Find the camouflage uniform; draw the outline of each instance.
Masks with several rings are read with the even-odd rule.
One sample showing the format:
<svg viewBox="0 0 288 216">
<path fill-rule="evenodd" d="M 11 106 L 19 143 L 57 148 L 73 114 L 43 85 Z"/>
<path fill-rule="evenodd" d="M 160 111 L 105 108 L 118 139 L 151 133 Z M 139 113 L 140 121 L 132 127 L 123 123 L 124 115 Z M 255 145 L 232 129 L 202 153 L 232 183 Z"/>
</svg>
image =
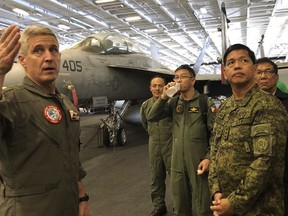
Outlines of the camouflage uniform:
<svg viewBox="0 0 288 216">
<path fill-rule="evenodd" d="M 7 216 L 78 216 L 79 202 L 79 196 L 78 181 L 86 175 L 80 165 L 79 158 L 79 142 L 80 128 L 78 111 L 69 98 L 61 94 L 50 95 L 43 93 L 40 87 L 38 86 L 27 77 L 25 77 L 23 84 L 3 91 L 2 100 L 0 100 L 0 165 L 0 216 Z M 57 116 L 57 110 L 62 113 Z"/>
<path fill-rule="evenodd" d="M 149 135 L 149 155 L 151 178 L 151 197 L 155 208 L 159 209 L 166 206 L 165 201 L 165 195 L 166 187 L 165 183 L 166 173 L 167 171 L 170 176 L 171 163 L 172 143 L 172 121 L 170 117 L 164 118 L 157 122 L 147 122 L 147 116 L 149 111 L 154 103 L 153 97 L 143 103 L 141 107 L 141 112 L 142 122 L 143 126 L 147 131 Z"/>
<path fill-rule="evenodd" d="M 183 100 L 180 96 L 176 106 L 166 100 L 158 99 L 152 108 L 148 116 L 148 121 L 156 121 L 164 117 L 172 116 L 173 122 L 173 138 L 172 153 L 171 176 L 171 182 L 173 195 L 174 209 L 174 215 L 184 216 L 188 216 L 192 215 L 192 208 L 196 216 L 212 215 L 210 208 L 211 200 L 208 183 L 208 173 L 206 172 L 202 175 L 197 176 L 197 168 L 201 160 L 205 159 L 209 159 L 209 146 L 206 123 L 208 125 L 208 129 L 212 130 L 215 113 L 213 113 L 211 107 L 214 107 L 214 103 L 210 100 L 208 100 L 208 105 L 207 122 L 203 122 L 203 121 L 199 104 L 199 98 L 200 94 L 195 89 L 195 93 L 190 101 Z"/>
<path fill-rule="evenodd" d="M 211 193 L 221 192 L 224 198 L 228 199 L 234 211 L 235 215 L 253 216 L 257 215 L 261 216 L 266 215 L 280 216 L 284 214 L 283 187 L 284 154 L 285 150 L 287 116 L 286 111 L 281 102 L 271 95 L 255 87 L 253 87 L 242 100 L 237 101 L 230 97 L 222 104 L 216 116 L 211 145 L 211 159 L 209 177 L 209 182 Z"/>
</svg>

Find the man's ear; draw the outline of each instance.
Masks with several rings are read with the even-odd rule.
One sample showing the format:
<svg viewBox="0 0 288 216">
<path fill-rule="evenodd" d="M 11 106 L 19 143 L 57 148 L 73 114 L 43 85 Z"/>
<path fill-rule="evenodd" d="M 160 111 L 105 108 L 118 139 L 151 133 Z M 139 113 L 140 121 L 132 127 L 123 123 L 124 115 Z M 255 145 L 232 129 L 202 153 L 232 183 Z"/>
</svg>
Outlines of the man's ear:
<svg viewBox="0 0 288 216">
<path fill-rule="evenodd" d="M 278 83 L 279 80 L 279 74 L 276 74 L 277 78 L 276 79 Z"/>
<path fill-rule="evenodd" d="M 223 70 L 223 74 L 225 79 L 227 80 L 226 72 L 225 67 L 224 65 Z"/>
<path fill-rule="evenodd" d="M 27 67 L 26 63 L 26 59 L 23 55 L 19 55 L 18 58 L 19 63 L 21 64 L 23 68 L 26 68 Z"/>
</svg>

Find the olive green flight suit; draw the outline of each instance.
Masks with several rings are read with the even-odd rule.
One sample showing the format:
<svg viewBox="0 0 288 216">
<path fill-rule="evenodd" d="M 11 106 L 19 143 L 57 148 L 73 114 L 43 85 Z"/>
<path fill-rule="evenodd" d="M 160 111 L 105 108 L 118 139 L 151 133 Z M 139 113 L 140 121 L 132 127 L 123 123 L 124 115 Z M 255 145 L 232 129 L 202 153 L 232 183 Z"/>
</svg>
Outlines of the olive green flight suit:
<svg viewBox="0 0 288 216">
<path fill-rule="evenodd" d="M 149 160 L 150 164 L 151 186 L 151 194 L 152 202 L 155 207 L 159 209 L 166 206 L 165 201 L 166 183 L 165 185 L 166 172 L 170 175 L 171 164 L 172 142 L 172 122 L 171 117 L 164 118 L 156 122 L 147 122 L 147 116 L 151 108 L 154 103 L 154 99 L 150 98 L 142 104 L 141 108 L 141 112 L 142 122 L 143 126 L 147 131 L 149 135 Z"/>
<path fill-rule="evenodd" d="M 206 172 L 202 175 L 197 175 L 197 169 L 200 162 L 204 159 L 209 159 L 209 143 L 207 133 L 207 129 L 212 130 L 215 114 L 213 111 L 215 107 L 214 103 L 209 99 L 207 104 L 208 104 L 207 122 L 203 122 L 199 102 L 199 97 L 200 95 L 195 89 L 195 93 L 192 99 L 188 101 L 183 100 L 180 96 L 175 108 L 171 103 L 166 100 L 161 99 L 157 100 L 148 115 L 148 121 L 156 121 L 167 116 L 172 115 L 173 123 L 173 142 L 172 153 L 171 178 L 174 206 L 174 215 L 181 216 L 191 216 L 193 211 L 193 215 L 196 216 L 213 215 L 210 209 L 211 199 L 208 183 L 208 173 Z"/>
<path fill-rule="evenodd" d="M 281 216 L 284 212 L 284 192 L 283 181 L 284 157 L 286 141 L 287 113 L 281 102 L 275 97 L 255 87 L 253 87 L 241 100 L 235 101 L 233 96 L 227 99 L 221 106 L 216 116 L 211 145 L 211 159 L 209 177 L 209 182 L 211 193 L 221 192 L 224 198 L 228 199 L 236 215 L 247 216 Z"/>
<path fill-rule="evenodd" d="M 0 102 L 0 174 L 1 178 L 0 189 L 0 215 L 11 216 L 78 216 L 79 200 L 78 181 L 86 175 L 81 166 L 79 160 L 79 137 L 80 133 L 79 114 L 77 110 L 69 98 L 61 94 L 49 95 L 43 93 L 39 87 L 27 77 L 25 77 L 23 84 L 4 90 Z"/>
</svg>

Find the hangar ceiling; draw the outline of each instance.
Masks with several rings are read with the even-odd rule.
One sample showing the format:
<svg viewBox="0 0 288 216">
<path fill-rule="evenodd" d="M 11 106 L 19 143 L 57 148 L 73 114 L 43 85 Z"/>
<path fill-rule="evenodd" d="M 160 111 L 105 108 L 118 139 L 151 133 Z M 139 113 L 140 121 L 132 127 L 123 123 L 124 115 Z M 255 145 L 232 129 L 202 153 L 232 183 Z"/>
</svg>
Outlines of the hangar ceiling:
<svg viewBox="0 0 288 216">
<path fill-rule="evenodd" d="M 219 65 L 210 63 L 216 62 L 222 53 L 221 24 L 221 6 L 224 2 L 228 21 L 229 19 L 227 34 L 228 44 L 241 43 L 246 44 L 259 56 L 261 52 L 259 47 L 262 37 L 265 56 L 281 61 L 287 61 L 288 49 L 288 0 L 201 0 L 44 0 L 1 0 L 0 15 L 0 28 L 4 28 L 13 23 L 18 25 L 22 28 L 32 24 L 43 24 L 51 28 L 58 34 L 62 46 L 71 45 L 91 34 L 99 32 L 115 31 L 124 34 L 139 43 L 143 51 L 150 53 L 151 46 L 158 51 L 160 61 L 173 70 L 181 64 L 194 64 L 206 42 L 206 52 L 203 61 L 206 65 L 202 66 L 199 73 L 206 74 L 220 73 Z"/>
</svg>

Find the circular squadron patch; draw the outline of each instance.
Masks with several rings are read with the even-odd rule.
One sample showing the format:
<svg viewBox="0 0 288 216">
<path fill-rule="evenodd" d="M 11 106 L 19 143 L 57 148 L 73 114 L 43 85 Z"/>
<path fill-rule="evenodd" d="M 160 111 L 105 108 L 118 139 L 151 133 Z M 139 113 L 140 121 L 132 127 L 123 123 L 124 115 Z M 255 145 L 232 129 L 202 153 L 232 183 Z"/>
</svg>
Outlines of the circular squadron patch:
<svg viewBox="0 0 288 216">
<path fill-rule="evenodd" d="M 48 122 L 55 124 L 57 124 L 61 121 L 62 117 L 62 113 L 60 109 L 58 107 L 51 105 L 47 106 L 46 106 L 44 110 L 44 115 Z"/>
<path fill-rule="evenodd" d="M 181 105 L 177 105 L 176 109 L 176 113 L 182 113 L 183 111 L 183 106 Z"/>
</svg>

